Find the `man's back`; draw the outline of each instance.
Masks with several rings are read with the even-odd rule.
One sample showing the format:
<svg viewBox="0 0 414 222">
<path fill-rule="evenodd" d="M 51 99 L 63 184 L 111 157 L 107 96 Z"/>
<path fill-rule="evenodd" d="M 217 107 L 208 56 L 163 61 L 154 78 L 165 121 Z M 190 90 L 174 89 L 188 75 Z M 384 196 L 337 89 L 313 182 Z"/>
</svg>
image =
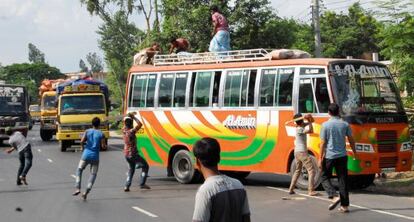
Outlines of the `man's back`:
<svg viewBox="0 0 414 222">
<path fill-rule="evenodd" d="M 101 140 L 102 140 L 104 136 L 102 132 L 102 131 L 95 129 L 88 129 L 85 133 L 87 139 L 85 149 L 83 153 L 82 158 L 84 160 L 99 160 L 99 151 L 101 147 Z"/>
<path fill-rule="evenodd" d="M 327 144 L 326 150 L 326 154 L 325 158 L 329 159 L 333 159 L 345 156 L 347 155 L 346 150 L 346 143 L 345 136 L 351 136 L 351 131 L 348 123 L 342 120 L 338 117 L 333 117 L 328 121 L 322 124 L 321 137 Z"/>
<path fill-rule="evenodd" d="M 235 221 L 233 222 L 243 221 L 243 215 L 250 215 L 250 213 L 246 191 L 245 191 L 243 186 L 238 180 L 222 175 L 215 175 L 207 178 L 203 185 L 199 189 L 196 196 L 196 203 L 193 218 L 193 222 L 206 221 L 222 222 Z"/>
</svg>

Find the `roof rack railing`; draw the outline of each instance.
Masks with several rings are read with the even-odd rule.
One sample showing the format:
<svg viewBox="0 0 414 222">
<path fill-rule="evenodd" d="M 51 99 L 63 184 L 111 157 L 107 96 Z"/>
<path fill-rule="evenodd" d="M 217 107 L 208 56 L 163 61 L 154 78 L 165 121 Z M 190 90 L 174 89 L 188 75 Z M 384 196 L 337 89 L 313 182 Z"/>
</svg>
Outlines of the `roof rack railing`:
<svg viewBox="0 0 414 222">
<path fill-rule="evenodd" d="M 154 56 L 154 66 L 173 65 L 201 64 L 217 63 L 236 62 L 248 61 L 271 60 L 271 56 L 268 56 L 269 51 L 261 48 L 259 49 L 237 50 L 229 51 L 215 52 L 193 53 L 189 53 L 185 52 L 177 54 L 162 55 L 158 54 Z"/>
</svg>

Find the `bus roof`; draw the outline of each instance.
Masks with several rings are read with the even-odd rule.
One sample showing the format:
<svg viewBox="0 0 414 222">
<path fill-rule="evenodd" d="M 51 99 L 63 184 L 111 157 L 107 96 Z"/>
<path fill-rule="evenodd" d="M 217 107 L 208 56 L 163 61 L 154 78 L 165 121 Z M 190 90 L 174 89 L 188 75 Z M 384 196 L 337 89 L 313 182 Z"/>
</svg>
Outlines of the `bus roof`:
<svg viewBox="0 0 414 222">
<path fill-rule="evenodd" d="M 154 65 L 135 65 L 130 68 L 129 73 L 144 73 L 153 72 L 176 71 L 202 70 L 220 69 L 224 69 L 258 67 L 284 66 L 295 65 L 305 65 L 328 66 L 332 62 L 358 62 L 383 64 L 367 60 L 351 59 L 320 58 L 307 58 L 305 59 L 295 59 L 273 60 L 256 61 L 240 62 L 226 62 L 220 63 L 200 64 L 178 65 L 152 66 Z"/>
</svg>

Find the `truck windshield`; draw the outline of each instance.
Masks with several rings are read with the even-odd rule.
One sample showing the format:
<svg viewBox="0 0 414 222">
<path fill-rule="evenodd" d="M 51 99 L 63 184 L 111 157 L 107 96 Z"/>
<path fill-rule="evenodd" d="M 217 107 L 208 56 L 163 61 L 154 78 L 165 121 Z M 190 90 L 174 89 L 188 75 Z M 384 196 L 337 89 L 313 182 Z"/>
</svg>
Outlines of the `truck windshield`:
<svg viewBox="0 0 414 222">
<path fill-rule="evenodd" d="M 51 109 L 55 109 L 56 107 L 56 97 L 54 96 L 44 96 L 42 100 L 43 100 L 42 103 L 42 109 L 50 110 Z"/>
<path fill-rule="evenodd" d="M 26 112 L 26 104 L 25 89 L 22 87 L 4 86 L 0 86 L 0 114 L 5 115 L 17 114 Z"/>
<path fill-rule="evenodd" d="M 401 101 L 397 88 L 388 69 L 384 66 L 375 64 L 343 63 L 338 64 L 333 64 L 331 72 L 332 72 L 331 79 L 334 92 L 337 101 L 345 115 L 359 114 L 360 115 L 373 113 L 375 114 L 404 113 L 403 107 Z"/>
<path fill-rule="evenodd" d="M 59 112 L 63 115 L 78 114 L 104 114 L 105 112 L 105 105 L 103 96 L 97 95 L 93 95 L 91 96 L 63 96 L 61 99 L 60 108 L 61 112 Z"/>
</svg>

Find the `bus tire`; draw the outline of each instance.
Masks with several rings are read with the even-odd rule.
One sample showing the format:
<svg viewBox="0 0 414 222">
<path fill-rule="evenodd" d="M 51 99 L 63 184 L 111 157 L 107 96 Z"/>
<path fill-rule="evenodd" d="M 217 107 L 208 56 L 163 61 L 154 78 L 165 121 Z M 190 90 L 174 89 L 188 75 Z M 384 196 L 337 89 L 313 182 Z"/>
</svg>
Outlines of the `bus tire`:
<svg viewBox="0 0 414 222">
<path fill-rule="evenodd" d="M 40 129 L 40 136 L 43 142 L 44 141 L 50 141 L 53 136 L 53 135 L 52 131 L 48 130 L 46 130 Z"/>
<path fill-rule="evenodd" d="M 174 176 L 178 182 L 185 184 L 191 183 L 196 181 L 200 177 L 198 171 L 195 169 L 194 164 L 194 160 L 189 151 L 187 150 L 179 150 L 179 151 L 175 153 L 172 163 L 172 169 Z"/>
<path fill-rule="evenodd" d="M 375 179 L 375 174 L 369 174 L 367 175 L 350 175 L 348 178 L 348 183 L 351 189 L 362 189 L 366 188 L 371 185 L 372 185 Z"/>
<path fill-rule="evenodd" d="M 301 173 L 297 181 L 296 186 L 298 188 L 303 190 L 307 190 L 309 181 L 308 180 L 308 173 L 305 167 L 303 165 Z M 315 180 L 314 188 L 316 189 L 320 186 L 321 182 L 321 172 L 318 166 L 318 164 L 316 159 L 314 156 L 310 155 L 310 157 L 312 161 L 313 167 L 315 171 L 314 182 Z M 293 158 L 290 169 L 290 176 L 293 176 L 293 174 L 296 168 L 296 162 Z"/>
</svg>

